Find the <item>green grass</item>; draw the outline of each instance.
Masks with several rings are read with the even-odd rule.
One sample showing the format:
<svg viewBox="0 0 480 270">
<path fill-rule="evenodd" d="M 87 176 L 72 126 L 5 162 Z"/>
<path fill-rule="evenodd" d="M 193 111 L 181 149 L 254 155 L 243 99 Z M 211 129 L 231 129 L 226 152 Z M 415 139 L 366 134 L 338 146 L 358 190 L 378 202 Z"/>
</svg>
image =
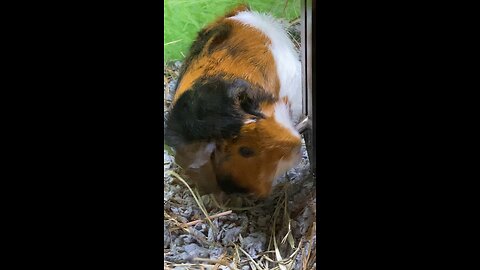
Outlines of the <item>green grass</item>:
<svg viewBox="0 0 480 270">
<path fill-rule="evenodd" d="M 198 31 L 218 17 L 224 14 L 229 10 L 241 3 L 248 3 L 253 10 L 261 12 L 267 12 L 272 14 L 277 17 L 292 20 L 300 16 L 300 4 L 299 0 L 254 0 L 250 1 L 240 0 L 164 0 L 164 57 L 165 61 L 179 60 L 183 59 L 186 54 Z"/>
</svg>

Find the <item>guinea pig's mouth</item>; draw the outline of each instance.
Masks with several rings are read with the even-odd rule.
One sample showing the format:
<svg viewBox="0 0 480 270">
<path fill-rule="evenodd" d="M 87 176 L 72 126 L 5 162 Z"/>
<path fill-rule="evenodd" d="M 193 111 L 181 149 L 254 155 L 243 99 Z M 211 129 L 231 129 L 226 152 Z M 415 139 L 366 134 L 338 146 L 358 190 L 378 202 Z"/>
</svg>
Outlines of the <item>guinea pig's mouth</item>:
<svg viewBox="0 0 480 270">
<path fill-rule="evenodd" d="M 217 183 L 221 190 L 228 194 L 240 193 L 243 194 L 248 193 L 251 191 L 249 189 L 242 187 L 238 186 L 233 179 L 231 175 L 220 175 L 222 176 L 217 175 Z"/>
</svg>

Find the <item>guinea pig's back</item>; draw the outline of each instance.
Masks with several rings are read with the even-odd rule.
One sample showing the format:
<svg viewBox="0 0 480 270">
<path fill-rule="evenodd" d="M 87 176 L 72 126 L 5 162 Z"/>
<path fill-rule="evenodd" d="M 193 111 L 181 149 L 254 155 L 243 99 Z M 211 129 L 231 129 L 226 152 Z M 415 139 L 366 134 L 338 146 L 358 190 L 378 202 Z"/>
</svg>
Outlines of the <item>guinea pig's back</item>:
<svg viewBox="0 0 480 270">
<path fill-rule="evenodd" d="M 280 87 L 275 92 L 280 99 L 288 99 L 293 113 L 293 117 L 296 121 L 301 113 L 302 96 L 301 95 L 301 65 L 299 56 L 291 39 L 289 38 L 286 26 L 272 16 L 252 11 L 242 11 L 229 19 L 242 23 L 242 25 L 253 28 L 260 32 L 268 38 L 269 42 L 268 46 L 269 52 L 273 58 L 275 67 L 276 76 Z"/>
<path fill-rule="evenodd" d="M 240 10 L 218 20 L 200 32 L 191 49 L 189 54 L 184 63 L 184 68 L 180 75 L 179 82 L 175 96 L 175 100 L 185 91 L 191 88 L 199 78 L 220 76 L 227 80 L 240 78 L 262 88 L 266 91 L 272 93 L 275 98 L 287 98 L 292 106 L 293 111 L 301 111 L 301 100 L 301 65 L 292 43 L 284 27 L 272 17 L 249 10 Z"/>
</svg>

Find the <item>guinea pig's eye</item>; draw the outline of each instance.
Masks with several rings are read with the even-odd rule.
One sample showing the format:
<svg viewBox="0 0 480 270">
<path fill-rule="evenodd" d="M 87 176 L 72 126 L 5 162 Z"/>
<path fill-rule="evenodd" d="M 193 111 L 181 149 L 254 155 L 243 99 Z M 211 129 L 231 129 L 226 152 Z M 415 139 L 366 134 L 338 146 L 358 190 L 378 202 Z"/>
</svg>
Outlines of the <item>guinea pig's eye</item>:
<svg viewBox="0 0 480 270">
<path fill-rule="evenodd" d="M 254 151 L 251 149 L 247 147 L 240 147 L 239 151 L 240 155 L 247 158 L 252 156 L 254 155 Z"/>
</svg>

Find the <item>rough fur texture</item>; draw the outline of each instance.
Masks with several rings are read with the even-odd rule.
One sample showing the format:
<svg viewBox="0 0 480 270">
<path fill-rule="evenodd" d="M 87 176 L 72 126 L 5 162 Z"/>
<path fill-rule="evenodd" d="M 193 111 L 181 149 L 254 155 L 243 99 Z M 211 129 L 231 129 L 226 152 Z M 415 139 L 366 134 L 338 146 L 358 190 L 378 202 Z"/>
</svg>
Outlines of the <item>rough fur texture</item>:
<svg viewBox="0 0 480 270">
<path fill-rule="evenodd" d="M 165 142 L 176 149 L 176 159 L 185 170 L 188 176 L 209 192 L 219 188 L 228 193 L 243 192 L 253 193 L 261 197 L 266 197 L 271 191 L 273 179 L 295 165 L 300 156 L 300 136 L 293 127 L 292 119 L 296 114 L 301 102 L 297 97 L 301 96 L 300 71 L 300 64 L 294 53 L 292 44 L 281 25 L 271 17 L 249 11 L 245 6 L 241 6 L 200 31 L 183 66 L 177 86 L 172 109 L 167 124 Z"/>
</svg>

